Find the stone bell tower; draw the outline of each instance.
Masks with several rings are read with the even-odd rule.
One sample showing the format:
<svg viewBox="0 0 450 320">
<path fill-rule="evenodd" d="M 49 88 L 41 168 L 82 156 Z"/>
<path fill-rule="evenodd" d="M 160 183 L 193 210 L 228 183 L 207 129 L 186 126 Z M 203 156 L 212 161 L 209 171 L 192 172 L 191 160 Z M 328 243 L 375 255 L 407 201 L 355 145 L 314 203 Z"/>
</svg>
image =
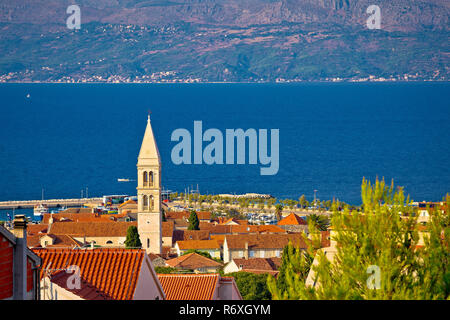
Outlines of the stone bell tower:
<svg viewBox="0 0 450 320">
<path fill-rule="evenodd" d="M 138 158 L 137 169 L 138 177 L 137 181 L 138 213 L 137 217 L 138 227 L 138 231 L 143 248 L 149 253 L 161 254 L 162 233 L 161 196 L 161 166 L 160 157 L 152 129 L 149 115 L 145 132 Z"/>
</svg>

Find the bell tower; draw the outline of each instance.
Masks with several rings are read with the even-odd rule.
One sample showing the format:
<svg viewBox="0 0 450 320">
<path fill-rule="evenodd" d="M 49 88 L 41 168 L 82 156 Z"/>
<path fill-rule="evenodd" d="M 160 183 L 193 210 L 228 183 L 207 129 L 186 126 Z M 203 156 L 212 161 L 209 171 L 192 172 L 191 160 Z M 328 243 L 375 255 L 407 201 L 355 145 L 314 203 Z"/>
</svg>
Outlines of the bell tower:
<svg viewBox="0 0 450 320">
<path fill-rule="evenodd" d="M 160 254 L 161 252 L 162 235 L 161 194 L 161 166 L 160 157 L 152 129 L 149 115 L 145 132 L 138 158 L 137 169 L 138 177 L 137 181 L 138 213 L 137 217 L 138 227 L 138 231 L 143 248 L 149 253 Z"/>
</svg>

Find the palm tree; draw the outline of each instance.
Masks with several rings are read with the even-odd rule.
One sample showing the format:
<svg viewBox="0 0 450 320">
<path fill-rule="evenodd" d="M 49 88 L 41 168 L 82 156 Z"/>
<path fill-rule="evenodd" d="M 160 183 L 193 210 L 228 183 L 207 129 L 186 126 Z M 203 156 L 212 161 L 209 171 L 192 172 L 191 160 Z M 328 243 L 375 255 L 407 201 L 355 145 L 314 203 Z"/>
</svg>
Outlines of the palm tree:
<svg viewBox="0 0 450 320">
<path fill-rule="evenodd" d="M 282 218 L 283 205 L 280 203 L 275 206 L 275 214 L 277 218 L 277 219 L 279 222 Z"/>
<path fill-rule="evenodd" d="M 308 223 L 312 222 L 320 231 L 326 231 L 328 228 L 330 224 L 329 220 L 323 215 L 318 215 L 314 213 L 312 213 L 307 217 L 307 221 Z"/>
</svg>

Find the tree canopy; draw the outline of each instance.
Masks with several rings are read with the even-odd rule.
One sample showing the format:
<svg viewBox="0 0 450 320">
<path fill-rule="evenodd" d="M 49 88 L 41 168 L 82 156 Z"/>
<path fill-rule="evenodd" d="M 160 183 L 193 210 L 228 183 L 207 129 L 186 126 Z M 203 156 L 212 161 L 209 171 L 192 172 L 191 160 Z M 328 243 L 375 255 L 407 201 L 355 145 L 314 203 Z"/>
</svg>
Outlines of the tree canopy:
<svg viewBox="0 0 450 320">
<path fill-rule="evenodd" d="M 236 284 L 241 295 L 244 300 L 271 300 L 271 294 L 268 288 L 267 283 L 267 274 L 255 274 L 247 272 L 240 271 L 233 273 L 228 274 L 225 276 L 232 276 L 235 280 Z"/>
<path fill-rule="evenodd" d="M 273 284 L 273 280 L 269 279 L 268 283 L 274 299 L 432 299 L 449 299 L 450 285 L 449 251 L 450 237 L 449 219 L 450 195 L 445 198 L 443 208 L 430 209 L 430 219 L 426 226 L 418 223 L 409 197 L 405 197 L 402 188 L 394 189 L 394 185 L 387 186 L 383 180 L 377 180 L 372 184 L 363 178 L 361 190 L 362 200 L 362 209 L 350 211 L 348 207 L 342 212 L 335 211 L 332 216 L 332 242 L 336 242 L 334 259 L 329 260 L 323 250 L 317 250 L 315 256 L 316 262 L 311 267 L 314 271 L 316 286 L 306 286 L 304 274 L 297 271 L 304 259 L 289 261 L 285 278 L 289 290 L 283 291 Z"/>
<path fill-rule="evenodd" d="M 199 230 L 199 221 L 198 216 L 196 212 L 197 211 L 191 210 L 190 213 L 190 217 L 189 215 L 188 221 L 189 223 L 188 230 Z"/>
<path fill-rule="evenodd" d="M 126 248 L 141 248 L 142 245 L 140 239 L 137 227 L 135 226 L 130 226 L 127 230 L 127 234 L 126 238 L 125 243 Z"/>
</svg>

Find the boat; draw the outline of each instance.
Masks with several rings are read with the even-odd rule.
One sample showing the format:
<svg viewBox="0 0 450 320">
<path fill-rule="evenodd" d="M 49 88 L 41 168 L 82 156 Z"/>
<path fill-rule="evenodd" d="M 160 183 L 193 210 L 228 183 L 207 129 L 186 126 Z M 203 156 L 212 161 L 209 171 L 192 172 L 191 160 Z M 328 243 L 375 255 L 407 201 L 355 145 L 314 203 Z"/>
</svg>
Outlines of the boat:
<svg viewBox="0 0 450 320">
<path fill-rule="evenodd" d="M 126 178 L 118 178 L 118 182 L 128 182 L 133 181 L 133 180 Z"/>
<path fill-rule="evenodd" d="M 48 207 L 41 203 L 41 204 L 38 205 L 34 207 L 34 216 L 40 216 L 46 213 L 49 213 L 49 211 Z"/>
</svg>

